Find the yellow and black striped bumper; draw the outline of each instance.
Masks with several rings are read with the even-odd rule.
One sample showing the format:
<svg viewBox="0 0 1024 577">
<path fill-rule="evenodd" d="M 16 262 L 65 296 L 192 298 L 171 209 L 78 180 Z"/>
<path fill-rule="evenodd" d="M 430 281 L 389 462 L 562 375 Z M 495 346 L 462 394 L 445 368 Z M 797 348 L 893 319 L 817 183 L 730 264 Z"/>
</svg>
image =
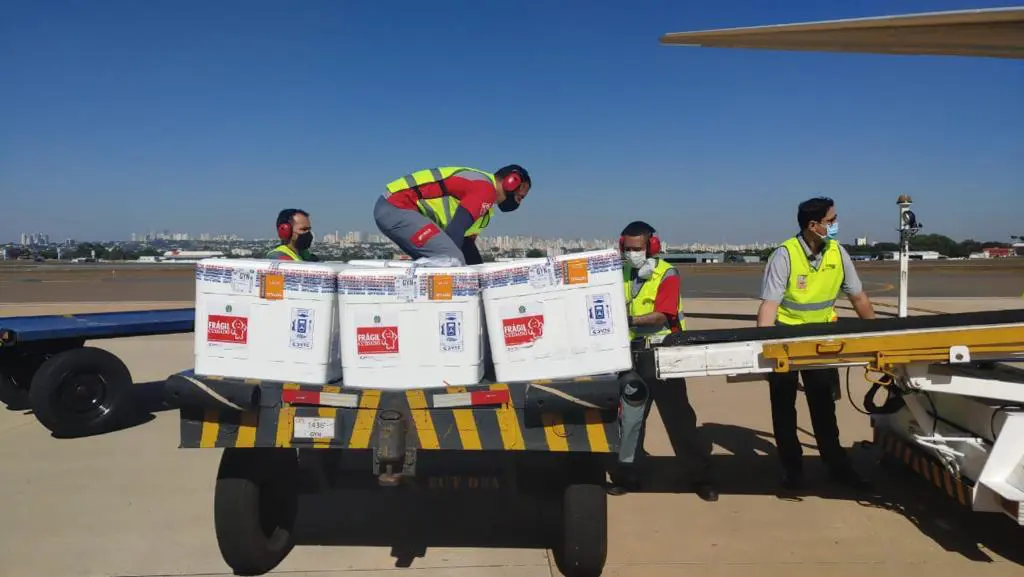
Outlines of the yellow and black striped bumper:
<svg viewBox="0 0 1024 577">
<path fill-rule="evenodd" d="M 973 484 L 966 479 L 960 478 L 951 474 L 949 470 L 934 457 L 892 433 L 876 429 L 876 442 L 881 444 L 884 454 L 901 462 L 963 506 L 972 506 Z"/>
<path fill-rule="evenodd" d="M 392 391 L 349 389 L 333 386 L 312 386 L 252 381 L 263 390 L 259 410 L 243 412 L 229 409 L 218 409 L 187 406 L 181 408 L 181 448 L 262 447 L 280 447 L 342 449 L 368 449 L 375 446 L 374 428 L 379 410 L 394 409 L 408 416 L 408 445 L 424 450 L 570 452 L 613 453 L 618 451 L 619 437 L 616 411 L 581 409 L 574 415 L 543 413 L 537 418 L 529 417 L 524 409 L 526 383 L 497 384 L 439 389 Z M 495 406 L 456 408 L 433 408 L 432 395 L 481 390 L 509 392 L 509 402 Z M 282 392 L 287 389 L 358 395 L 357 405 L 352 408 L 292 405 L 281 400 Z M 295 437 L 293 421 L 296 416 L 329 418 L 335 421 L 334 438 L 307 439 Z"/>
</svg>

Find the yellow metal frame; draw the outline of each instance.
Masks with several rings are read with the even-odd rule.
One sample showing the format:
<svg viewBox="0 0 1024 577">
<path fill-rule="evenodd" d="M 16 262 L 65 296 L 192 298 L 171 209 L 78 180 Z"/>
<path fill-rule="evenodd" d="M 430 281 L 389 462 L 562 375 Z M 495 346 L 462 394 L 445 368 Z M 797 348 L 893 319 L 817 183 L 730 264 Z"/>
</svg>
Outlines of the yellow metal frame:
<svg viewBox="0 0 1024 577">
<path fill-rule="evenodd" d="M 775 372 L 783 372 L 827 364 L 865 364 L 869 370 L 888 373 L 897 365 L 915 362 L 938 362 L 949 361 L 951 347 L 966 346 L 973 355 L 1009 353 L 1014 354 L 1024 353 L 1024 326 L 969 327 L 895 334 L 883 334 L 800 340 L 767 343 L 762 346 L 763 357 L 776 360 Z"/>
</svg>

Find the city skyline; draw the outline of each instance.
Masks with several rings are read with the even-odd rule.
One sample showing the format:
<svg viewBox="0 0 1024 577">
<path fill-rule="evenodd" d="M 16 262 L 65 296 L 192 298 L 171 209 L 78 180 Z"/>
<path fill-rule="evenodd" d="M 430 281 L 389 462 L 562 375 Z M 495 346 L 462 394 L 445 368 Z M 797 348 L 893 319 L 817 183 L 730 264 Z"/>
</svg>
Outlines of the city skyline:
<svg viewBox="0 0 1024 577">
<path fill-rule="evenodd" d="M 538 248 L 546 250 L 550 254 L 557 254 L 561 249 L 584 250 L 614 247 L 618 239 L 613 237 L 571 238 L 547 237 L 532 235 L 483 235 L 478 238 L 478 245 L 482 249 L 492 248 L 505 250 Z M 244 237 L 240 235 L 204 232 L 197 234 L 167 229 L 142 233 L 132 232 L 127 239 L 75 239 L 67 238 L 58 244 L 69 246 L 74 243 L 96 242 L 115 243 L 127 242 L 144 244 L 156 241 L 168 243 L 182 242 L 241 243 L 276 243 L 276 238 L 268 236 Z M 355 247 L 367 244 L 394 244 L 379 232 L 333 230 L 323 234 L 316 234 L 316 244 L 337 247 Z M 741 243 L 719 242 L 664 242 L 665 249 L 690 252 L 756 251 L 778 246 L 778 242 L 760 242 Z M 0 243 L 1 244 L 19 244 L 27 247 L 52 245 L 49 233 L 36 232 L 20 234 L 21 243 Z M 899 239 L 878 239 L 864 235 L 839 240 L 845 244 L 856 246 L 869 246 L 881 243 L 894 243 Z M 958 242 L 972 240 L 978 242 L 995 242 L 1011 244 L 1022 237 L 1014 235 L 1004 239 L 976 238 L 970 239 L 952 239 Z M 929 231 L 935 235 L 942 232 Z"/>
</svg>

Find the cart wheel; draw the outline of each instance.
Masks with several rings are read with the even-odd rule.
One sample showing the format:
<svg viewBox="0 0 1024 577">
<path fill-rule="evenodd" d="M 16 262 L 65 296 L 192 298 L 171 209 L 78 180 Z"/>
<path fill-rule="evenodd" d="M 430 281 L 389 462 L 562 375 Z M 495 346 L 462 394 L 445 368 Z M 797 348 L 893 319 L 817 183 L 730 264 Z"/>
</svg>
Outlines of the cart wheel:
<svg viewBox="0 0 1024 577">
<path fill-rule="evenodd" d="M 553 551 L 559 570 L 567 577 L 598 577 L 603 571 L 607 555 L 607 493 L 602 486 L 594 484 L 576 484 L 565 487 L 562 502 L 561 533 L 557 538 Z"/>
<path fill-rule="evenodd" d="M 117 356 L 105 350 L 92 347 L 80 347 L 56 354 L 43 362 L 33 377 L 29 389 L 29 398 L 32 409 L 38 420 L 58 437 L 87 436 L 107 431 L 119 422 L 126 410 L 125 405 L 130 405 L 129 398 L 132 377 L 127 367 Z"/>
<path fill-rule="evenodd" d="M 295 451 L 290 449 L 248 449 L 226 448 L 223 453 L 216 483 L 214 509 L 215 532 L 223 559 L 238 575 L 261 575 L 274 569 L 288 554 L 294 546 L 294 526 L 298 505 L 298 459 Z"/>
</svg>

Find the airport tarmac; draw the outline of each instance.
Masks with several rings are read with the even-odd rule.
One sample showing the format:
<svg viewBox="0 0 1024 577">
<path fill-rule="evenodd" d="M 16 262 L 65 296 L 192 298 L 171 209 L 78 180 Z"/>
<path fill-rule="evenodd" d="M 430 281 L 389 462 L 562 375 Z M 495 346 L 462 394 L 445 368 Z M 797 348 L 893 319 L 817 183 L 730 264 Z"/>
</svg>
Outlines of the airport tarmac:
<svg viewBox="0 0 1024 577">
<path fill-rule="evenodd" d="M 159 301 L 186 301 L 194 298 L 194 278 L 191 266 L 131 265 L 28 265 L 0 264 L 0 302 Z M 968 261 L 915 261 L 911 263 L 909 296 L 919 298 L 994 297 L 1018 297 L 1024 294 L 1024 258 Z M 684 298 L 749 298 L 758 296 L 764 265 L 750 264 L 720 265 L 678 264 L 682 274 Z M 898 266 L 891 262 L 864 262 L 856 265 L 865 288 L 872 297 L 898 296 Z"/>
<path fill-rule="evenodd" d="M 690 379 L 689 392 L 707 437 L 715 443 L 714 465 L 723 495 L 718 503 L 706 503 L 665 483 L 671 449 L 655 408 L 652 412 L 646 449 L 652 454 L 653 490 L 609 499 L 608 577 L 769 577 L 776 574 L 791 577 L 902 577 L 906 575 L 1008 577 L 1022 575 L 1021 529 L 1005 516 L 968 513 L 916 477 L 873 469 L 868 449 L 849 449 L 858 467 L 875 480 L 879 497 L 863 498 L 816 483 L 800 498 L 781 499 L 775 495 L 777 475 L 765 383 L 727 384 L 723 378 Z M 221 450 L 180 450 L 177 414 L 157 404 L 162 378 L 192 365 L 191 334 L 96 342 L 124 358 L 139 385 L 136 391 L 149 412 L 139 425 L 90 439 L 56 440 L 24 410 L 0 409 L 0 516 L 0 575 L 7 577 L 175 576 L 225 577 L 231 573 L 220 558 L 213 530 L 213 486 Z M 340 492 L 303 499 L 299 545 L 273 574 L 295 577 L 549 577 L 558 575 L 549 553 L 535 540 L 537 509 L 527 502 L 486 497 L 384 496 Z M 750 299 L 689 299 L 690 325 L 693 329 L 747 326 L 757 305 Z M 189 302 L 98 302 L 0 304 L 0 315 L 43 314 L 186 306 Z M 871 436 L 868 419 L 854 410 L 847 399 L 859 400 L 868 386 L 854 370 L 838 411 L 843 443 L 848 447 Z M 919 299 L 910 302 L 917 313 L 1021 308 L 1021 298 Z M 813 437 L 804 432 L 811 479 L 817 481 L 823 472 L 815 457 Z M 798 402 L 802 429 L 811 429 L 803 402 Z M 81 286 L 80 295 L 96 293 Z"/>
</svg>

